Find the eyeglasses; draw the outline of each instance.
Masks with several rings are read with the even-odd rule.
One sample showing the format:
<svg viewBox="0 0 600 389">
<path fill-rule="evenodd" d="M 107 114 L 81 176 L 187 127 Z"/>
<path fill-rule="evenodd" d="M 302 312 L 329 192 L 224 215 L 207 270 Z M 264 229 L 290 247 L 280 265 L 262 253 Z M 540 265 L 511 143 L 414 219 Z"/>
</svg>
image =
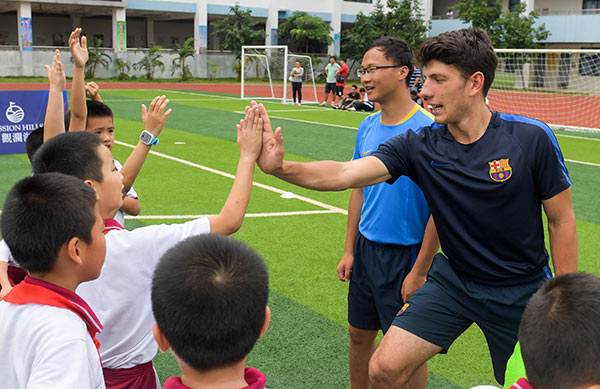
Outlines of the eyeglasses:
<svg viewBox="0 0 600 389">
<path fill-rule="evenodd" d="M 358 77 L 361 77 L 367 74 L 371 74 L 375 72 L 376 70 L 381 69 L 392 68 L 396 68 L 406 66 L 404 65 L 372 65 L 365 68 L 358 68 L 357 73 Z"/>
</svg>

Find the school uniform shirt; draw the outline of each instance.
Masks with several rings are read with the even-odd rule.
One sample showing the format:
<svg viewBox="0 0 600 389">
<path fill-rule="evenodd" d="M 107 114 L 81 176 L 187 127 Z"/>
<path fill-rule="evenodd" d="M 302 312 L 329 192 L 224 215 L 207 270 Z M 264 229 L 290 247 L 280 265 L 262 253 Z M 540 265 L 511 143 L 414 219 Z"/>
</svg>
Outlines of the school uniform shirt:
<svg viewBox="0 0 600 389">
<path fill-rule="evenodd" d="M 151 307 L 151 283 L 154 270 L 161 256 L 174 245 L 191 236 L 210 233 L 210 223 L 208 218 L 200 218 L 182 224 L 160 225 L 152 225 L 128 231 L 124 229 L 112 219 L 105 221 L 106 247 L 106 256 L 101 275 L 98 279 L 83 283 L 77 288 L 77 293 L 85 299 L 97 314 L 105 329 L 98 337 L 101 343 L 100 352 L 103 368 L 130 368 L 151 361 L 157 353 L 157 346 L 150 331 L 154 320 Z"/>
<path fill-rule="evenodd" d="M 123 211 L 119 210 L 118 209 L 117 213 L 114 218 L 121 226 L 125 226 L 125 214 Z M 125 197 L 127 197 L 135 199 L 138 199 L 138 195 L 133 186 L 132 186 L 129 190 Z M 123 167 L 121 163 L 117 160 L 113 160 L 116 168 L 119 171 L 121 171 Z"/>
<path fill-rule="evenodd" d="M 266 376 L 256 368 L 246 368 L 245 371 L 244 378 L 248 386 L 240 389 L 264 389 L 266 384 Z M 165 382 L 162 389 L 191 389 L 183 383 L 180 377 L 169 377 Z"/>
<path fill-rule="evenodd" d="M 34 303 L 18 304 L 0 301 L 0 387 L 14 389 L 26 388 L 31 389 L 88 389 L 101 389 L 105 388 L 98 351 L 84 321 L 73 311 L 60 307 Z M 72 292 L 56 286 L 50 286 L 54 291 L 59 290 L 59 294 L 78 305 L 86 304 Z M 37 285 L 44 284 L 43 281 L 33 280 Z M 28 283 L 29 277 L 22 284 Z"/>
</svg>

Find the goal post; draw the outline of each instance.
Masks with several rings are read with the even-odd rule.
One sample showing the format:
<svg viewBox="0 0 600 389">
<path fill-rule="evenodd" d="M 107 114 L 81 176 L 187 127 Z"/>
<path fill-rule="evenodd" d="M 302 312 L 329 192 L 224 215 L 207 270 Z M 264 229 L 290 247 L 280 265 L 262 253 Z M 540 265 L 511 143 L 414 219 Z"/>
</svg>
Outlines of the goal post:
<svg viewBox="0 0 600 389">
<path fill-rule="evenodd" d="M 295 62 L 299 61 L 305 70 L 303 80 L 305 84 L 303 90 L 303 103 L 318 103 L 314 70 L 311 57 L 307 55 L 296 54 L 289 52 L 288 47 L 283 45 L 270 46 L 256 45 L 244 45 L 241 52 L 240 74 L 241 78 L 240 99 L 255 99 L 278 100 L 284 103 L 292 101 L 291 90 L 288 79 Z"/>
<path fill-rule="evenodd" d="M 600 54 L 600 50 L 540 49 L 496 49 L 498 65 L 494 80 L 488 96 L 489 105 L 493 110 L 520 114 L 542 120 L 554 128 L 584 131 L 600 131 Z"/>
</svg>

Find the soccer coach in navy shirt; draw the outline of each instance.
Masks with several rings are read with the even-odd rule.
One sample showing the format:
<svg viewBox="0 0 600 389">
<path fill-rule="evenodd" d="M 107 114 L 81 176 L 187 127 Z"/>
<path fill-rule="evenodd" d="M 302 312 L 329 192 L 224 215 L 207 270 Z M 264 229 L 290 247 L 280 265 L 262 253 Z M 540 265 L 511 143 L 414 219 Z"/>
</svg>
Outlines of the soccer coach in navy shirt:
<svg viewBox="0 0 600 389">
<path fill-rule="evenodd" d="M 444 254 L 435 255 L 426 283 L 411 296 L 399 313 L 370 361 L 369 374 L 374 388 L 406 388 L 412 374 L 424 363 L 438 353 L 447 351 L 455 340 L 474 322 L 482 329 L 489 347 L 496 380 L 502 384 L 506 363 L 516 343 L 519 322 L 528 299 L 551 274 L 548 267 L 549 257 L 544 244 L 542 208 L 548 219 L 548 228 L 554 271 L 558 275 L 576 271 L 578 255 L 575 221 L 570 188 L 571 184 L 557 140 L 547 125 L 540 121 L 520 116 L 491 112 L 484 100 L 493 81 L 497 60 L 488 36 L 481 29 L 462 29 L 441 34 L 428 40 L 420 49 L 419 56 L 425 78 L 422 91 L 435 117 L 436 124 L 402 134 L 384 143 L 371 156 L 347 162 L 323 161 L 305 163 L 284 161 L 283 137 L 280 128 L 273 132 L 264 107 L 260 109 L 264 121 L 263 150 L 258 162 L 262 170 L 297 185 L 320 190 L 339 190 L 362 187 L 385 181 L 392 183 L 402 175 L 407 175 L 421 187 L 430 206 Z"/>
</svg>

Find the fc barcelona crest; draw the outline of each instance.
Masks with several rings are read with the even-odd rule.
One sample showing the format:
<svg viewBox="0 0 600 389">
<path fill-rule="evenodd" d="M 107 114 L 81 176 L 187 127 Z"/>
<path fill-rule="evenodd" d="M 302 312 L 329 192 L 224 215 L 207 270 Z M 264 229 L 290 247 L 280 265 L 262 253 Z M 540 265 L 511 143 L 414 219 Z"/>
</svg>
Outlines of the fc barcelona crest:
<svg viewBox="0 0 600 389">
<path fill-rule="evenodd" d="M 509 164 L 509 158 L 503 159 L 495 160 L 488 162 L 489 166 L 489 175 L 491 179 L 495 182 L 504 182 L 511 178 L 512 174 L 512 168 Z"/>
</svg>

